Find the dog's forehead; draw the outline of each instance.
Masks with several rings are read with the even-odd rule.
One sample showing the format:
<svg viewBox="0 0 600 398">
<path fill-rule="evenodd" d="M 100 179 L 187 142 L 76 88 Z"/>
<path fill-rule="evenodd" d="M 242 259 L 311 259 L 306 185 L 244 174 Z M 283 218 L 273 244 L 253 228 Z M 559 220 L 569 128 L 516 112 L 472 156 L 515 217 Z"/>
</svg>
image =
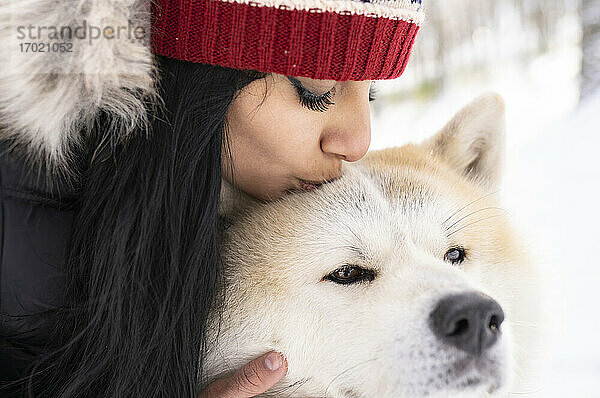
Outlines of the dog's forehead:
<svg viewBox="0 0 600 398">
<path fill-rule="evenodd" d="M 253 209 L 241 223 L 252 226 L 253 231 L 290 238 L 287 242 L 294 241 L 319 241 L 334 244 L 348 243 L 359 239 L 373 241 L 372 237 L 376 235 L 379 246 L 392 246 L 408 235 L 414 240 L 421 241 L 431 246 L 440 243 L 435 238 L 442 238 L 441 222 L 466 199 L 461 193 L 460 180 L 447 180 L 433 170 L 408 163 L 382 169 L 367 163 L 345 165 L 343 177 L 326 184 L 313 191 L 288 195 L 273 203 L 267 203 Z M 285 239 L 277 239 L 279 243 Z"/>
<path fill-rule="evenodd" d="M 416 217 L 425 217 L 433 219 L 441 216 L 449 211 L 461 202 L 461 187 L 451 182 L 446 181 L 434 172 L 407 164 L 381 169 L 368 164 L 364 165 L 350 165 L 346 168 L 344 177 L 333 183 L 331 187 L 324 187 L 322 195 L 328 201 L 339 204 L 346 203 L 351 210 L 359 209 L 379 213 L 384 213 L 388 216 L 409 218 Z M 343 193 L 342 199 L 339 193 Z"/>
<path fill-rule="evenodd" d="M 445 217 L 457 206 L 458 200 L 449 188 L 444 186 L 432 175 L 405 165 L 382 171 L 369 166 L 356 164 L 346 168 L 343 177 L 312 192 L 288 199 L 287 213 L 300 230 L 309 230 L 311 238 L 323 245 L 344 245 L 359 248 L 362 254 L 376 253 L 380 256 L 397 251 L 408 240 L 427 250 L 441 245 L 444 239 L 442 224 Z"/>
</svg>

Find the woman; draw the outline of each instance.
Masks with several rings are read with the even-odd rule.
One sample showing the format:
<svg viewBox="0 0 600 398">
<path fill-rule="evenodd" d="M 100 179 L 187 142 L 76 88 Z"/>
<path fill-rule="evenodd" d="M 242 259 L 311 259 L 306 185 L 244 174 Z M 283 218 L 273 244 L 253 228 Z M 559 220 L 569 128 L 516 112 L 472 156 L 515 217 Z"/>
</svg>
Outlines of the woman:
<svg viewBox="0 0 600 398">
<path fill-rule="evenodd" d="M 3 390 L 33 396 L 87 397 L 94 396 L 252 397 L 269 389 L 285 374 L 288 364 L 279 353 L 267 353 L 227 378 L 201 389 L 203 353 L 212 342 L 206 341 L 205 326 L 209 310 L 213 308 L 219 280 L 219 232 L 218 201 L 222 177 L 254 197 L 270 201 L 294 189 L 309 190 L 340 175 L 341 161 L 356 161 L 366 153 L 370 138 L 368 99 L 372 80 L 398 77 L 403 71 L 422 17 L 419 1 L 405 0 L 373 4 L 346 0 L 285 1 L 163 0 L 154 5 L 150 18 L 143 1 L 124 0 L 106 3 L 98 0 L 58 8 L 49 0 L 38 0 L 27 9 L 0 9 L 1 28 L 21 40 L 63 40 L 67 51 L 46 55 L 8 48 L 0 66 L 0 116 L 3 241 L 1 292 L 1 382 L 23 380 Z M 62 28 L 49 37 L 51 24 L 90 32 L 85 43 L 76 34 L 65 39 Z M 141 34 L 151 21 L 152 42 Z"/>
</svg>

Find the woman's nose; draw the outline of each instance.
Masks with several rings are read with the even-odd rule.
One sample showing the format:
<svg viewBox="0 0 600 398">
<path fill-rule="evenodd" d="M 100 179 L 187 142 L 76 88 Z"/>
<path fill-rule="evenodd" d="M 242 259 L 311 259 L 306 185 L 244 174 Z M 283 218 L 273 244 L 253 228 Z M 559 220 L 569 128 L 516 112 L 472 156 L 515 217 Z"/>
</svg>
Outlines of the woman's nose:
<svg viewBox="0 0 600 398">
<path fill-rule="evenodd" d="M 327 125 L 322 134 L 321 139 L 321 150 L 325 153 L 333 155 L 349 162 L 353 162 L 361 159 L 366 153 L 370 145 L 371 133 L 370 108 L 367 92 L 357 96 L 352 100 L 346 100 L 342 103 L 336 102 L 333 120 Z"/>
</svg>

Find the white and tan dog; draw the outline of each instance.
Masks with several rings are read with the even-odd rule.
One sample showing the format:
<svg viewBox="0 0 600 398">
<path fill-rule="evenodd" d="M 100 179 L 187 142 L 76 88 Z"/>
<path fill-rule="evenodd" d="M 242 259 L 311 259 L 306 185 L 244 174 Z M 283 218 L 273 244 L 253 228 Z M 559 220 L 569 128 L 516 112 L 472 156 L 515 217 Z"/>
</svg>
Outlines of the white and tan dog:
<svg viewBox="0 0 600 398">
<path fill-rule="evenodd" d="M 225 375 L 268 350 L 278 350 L 287 357 L 289 368 L 286 378 L 265 396 L 370 398 L 442 396 L 480 397 L 521 390 L 513 383 L 527 374 L 527 356 L 536 338 L 531 329 L 519 326 L 533 324 L 537 313 L 535 292 L 536 273 L 497 198 L 504 138 L 504 104 L 497 95 L 482 96 L 460 111 L 438 134 L 420 145 L 411 145 L 374 152 L 358 164 L 346 166 L 343 177 L 312 191 L 289 195 L 269 204 L 256 203 L 226 188 L 222 209 L 231 222 L 224 235 L 225 276 L 222 319 L 215 319 L 214 348 L 205 366 L 211 378 Z"/>
</svg>

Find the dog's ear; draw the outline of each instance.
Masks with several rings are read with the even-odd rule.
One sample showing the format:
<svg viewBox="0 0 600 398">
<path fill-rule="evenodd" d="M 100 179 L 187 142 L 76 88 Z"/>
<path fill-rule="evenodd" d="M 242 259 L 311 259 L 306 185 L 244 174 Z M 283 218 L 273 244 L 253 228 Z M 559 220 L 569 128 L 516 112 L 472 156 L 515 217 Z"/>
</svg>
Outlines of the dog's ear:
<svg viewBox="0 0 600 398">
<path fill-rule="evenodd" d="M 504 152 L 505 118 L 504 100 L 497 94 L 490 93 L 478 97 L 462 109 L 434 136 L 427 140 L 422 144 L 429 153 L 440 158 L 458 172 L 465 176 L 470 177 L 487 186 L 497 186 L 500 182 Z"/>
</svg>

